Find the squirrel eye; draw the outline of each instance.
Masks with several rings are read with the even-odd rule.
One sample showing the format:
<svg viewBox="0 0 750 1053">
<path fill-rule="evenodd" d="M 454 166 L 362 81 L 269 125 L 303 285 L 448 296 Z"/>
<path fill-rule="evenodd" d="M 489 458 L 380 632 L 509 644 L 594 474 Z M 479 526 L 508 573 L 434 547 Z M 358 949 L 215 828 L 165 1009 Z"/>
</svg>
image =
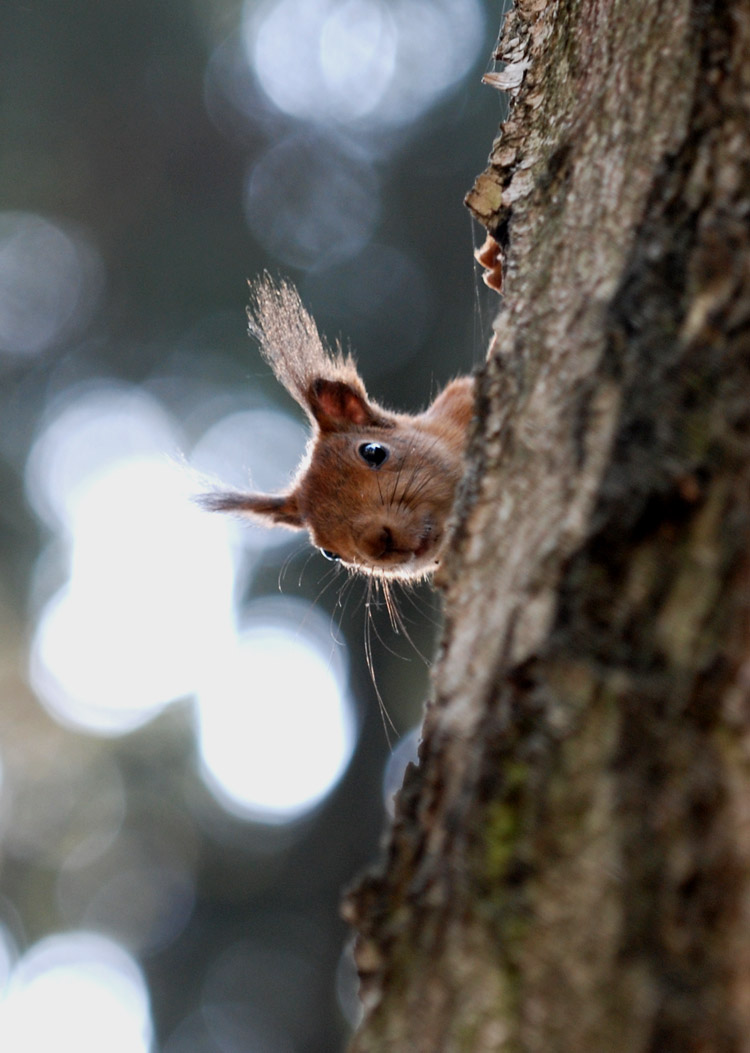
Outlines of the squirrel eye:
<svg viewBox="0 0 750 1053">
<path fill-rule="evenodd" d="M 368 442 L 359 446 L 358 453 L 369 466 L 376 469 L 382 466 L 389 456 L 389 452 L 388 448 L 381 444 L 376 442 Z"/>
<path fill-rule="evenodd" d="M 329 550 L 323 549 L 321 547 L 320 551 L 323 556 L 330 561 L 336 562 L 341 560 L 340 555 Z"/>
</svg>

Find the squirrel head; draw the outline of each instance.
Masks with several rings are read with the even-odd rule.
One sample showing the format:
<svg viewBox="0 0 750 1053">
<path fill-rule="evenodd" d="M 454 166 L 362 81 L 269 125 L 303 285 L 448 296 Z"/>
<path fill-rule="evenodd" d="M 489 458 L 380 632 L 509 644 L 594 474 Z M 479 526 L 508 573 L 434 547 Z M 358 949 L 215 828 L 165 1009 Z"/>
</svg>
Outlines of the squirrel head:
<svg viewBox="0 0 750 1053">
<path fill-rule="evenodd" d="M 466 434 L 473 408 L 473 381 L 467 377 L 452 381 L 425 412 L 417 415 L 391 413 L 369 399 L 352 357 L 326 345 L 294 288 L 286 283 L 274 284 L 267 276 L 254 286 L 254 302 L 248 310 L 249 328 L 279 380 L 309 415 L 313 432 L 305 456 L 289 492 L 275 495 L 218 491 L 204 495 L 200 501 L 208 509 L 246 514 L 258 522 L 308 530 L 312 541 L 327 558 L 338 561 L 359 572 L 403 579 L 422 577 L 436 569 L 444 546 L 447 522 L 461 475 Z"/>
</svg>

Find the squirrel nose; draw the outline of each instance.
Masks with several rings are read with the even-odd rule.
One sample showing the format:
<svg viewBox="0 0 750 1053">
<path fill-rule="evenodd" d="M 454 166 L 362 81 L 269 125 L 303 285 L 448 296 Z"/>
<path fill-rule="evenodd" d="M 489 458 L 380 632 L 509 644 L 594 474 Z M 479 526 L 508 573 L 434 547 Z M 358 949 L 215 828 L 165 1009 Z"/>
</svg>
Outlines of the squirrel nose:
<svg viewBox="0 0 750 1053">
<path fill-rule="evenodd" d="M 393 552 L 396 546 L 391 529 L 387 526 L 377 526 L 366 533 L 362 539 L 362 545 L 365 552 L 369 558 L 376 560 L 381 559 Z"/>
</svg>

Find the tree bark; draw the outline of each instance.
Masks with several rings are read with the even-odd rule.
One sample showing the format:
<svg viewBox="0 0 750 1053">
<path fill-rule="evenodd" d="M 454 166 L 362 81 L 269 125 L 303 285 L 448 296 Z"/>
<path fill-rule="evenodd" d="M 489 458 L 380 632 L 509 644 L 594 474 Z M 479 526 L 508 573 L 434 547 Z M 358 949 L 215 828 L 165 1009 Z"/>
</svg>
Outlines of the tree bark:
<svg viewBox="0 0 750 1053">
<path fill-rule="evenodd" d="M 445 568 L 446 629 L 424 727 L 419 766 L 408 770 L 381 866 L 349 894 L 344 911 L 359 931 L 355 951 L 365 1012 L 352 1053 L 413 1051 L 750 1052 L 750 0 L 516 0 L 499 47 L 512 110 L 467 203 L 505 248 L 505 290 L 488 361 L 479 378 L 477 415 L 451 555 Z"/>
</svg>

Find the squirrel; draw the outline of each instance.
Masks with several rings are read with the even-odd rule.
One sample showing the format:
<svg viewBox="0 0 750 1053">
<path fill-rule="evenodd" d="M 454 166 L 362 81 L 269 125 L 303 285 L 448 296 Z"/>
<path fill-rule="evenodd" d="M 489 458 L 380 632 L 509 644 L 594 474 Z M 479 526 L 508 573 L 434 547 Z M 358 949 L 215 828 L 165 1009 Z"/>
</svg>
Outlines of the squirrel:
<svg viewBox="0 0 750 1053">
<path fill-rule="evenodd" d="M 261 524 L 308 530 L 311 540 L 326 558 L 364 574 L 405 580 L 425 578 L 438 568 L 446 546 L 446 527 L 463 469 L 464 450 L 474 405 L 474 378 L 466 376 L 451 380 L 425 411 L 415 415 L 390 412 L 369 398 L 351 354 L 344 354 L 339 343 L 332 349 L 325 343 L 294 287 L 285 281 L 276 283 L 266 275 L 252 286 L 253 302 L 248 309 L 249 329 L 276 376 L 309 417 L 313 431 L 304 457 L 289 492 L 276 495 L 217 491 L 203 495 L 199 500 L 209 510 L 245 514 Z"/>
</svg>

